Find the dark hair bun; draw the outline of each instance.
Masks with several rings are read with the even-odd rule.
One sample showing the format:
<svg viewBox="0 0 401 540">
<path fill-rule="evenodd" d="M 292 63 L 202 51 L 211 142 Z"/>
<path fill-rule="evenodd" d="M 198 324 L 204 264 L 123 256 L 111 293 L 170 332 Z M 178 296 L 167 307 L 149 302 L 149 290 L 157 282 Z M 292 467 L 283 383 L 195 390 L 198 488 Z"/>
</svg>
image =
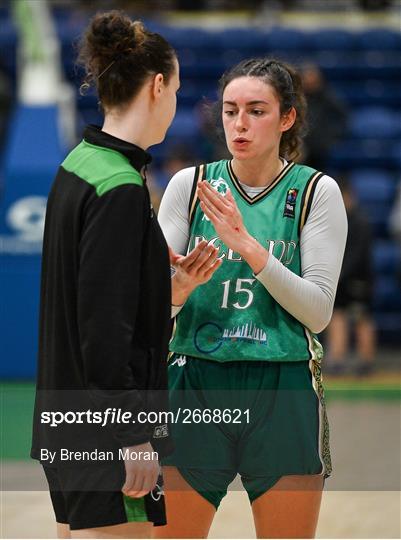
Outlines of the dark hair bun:
<svg viewBox="0 0 401 540">
<path fill-rule="evenodd" d="M 97 89 L 102 106 L 110 106 L 123 105 L 136 95 L 147 77 L 154 73 L 162 73 L 167 80 L 174 70 L 174 64 L 175 52 L 168 42 L 161 36 L 156 33 L 149 32 L 140 21 L 132 21 L 129 16 L 119 10 L 113 10 L 108 12 L 98 13 L 91 20 L 81 41 L 78 62 L 86 69 L 86 77 L 81 89 L 88 88 L 92 83 Z"/>
<path fill-rule="evenodd" d="M 114 59 L 117 55 L 122 54 L 127 51 L 131 52 L 135 50 L 136 42 L 135 27 L 130 18 L 117 10 L 114 10 L 103 14 L 97 14 L 92 20 L 86 32 L 86 37 L 88 48 L 94 62 L 101 64 L 105 61 Z"/>
</svg>

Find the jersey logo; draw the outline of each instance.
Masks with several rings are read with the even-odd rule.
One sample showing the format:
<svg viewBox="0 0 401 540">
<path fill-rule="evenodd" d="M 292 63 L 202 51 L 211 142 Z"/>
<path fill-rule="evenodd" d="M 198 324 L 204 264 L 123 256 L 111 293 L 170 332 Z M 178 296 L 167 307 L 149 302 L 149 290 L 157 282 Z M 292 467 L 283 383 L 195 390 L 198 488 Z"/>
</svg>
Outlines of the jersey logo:
<svg viewBox="0 0 401 540">
<path fill-rule="evenodd" d="M 298 194 L 298 190 L 293 188 L 292 188 L 288 190 L 287 194 L 284 208 L 283 217 L 295 218 L 295 210 L 296 202 Z"/>
<path fill-rule="evenodd" d="M 168 428 L 167 424 L 163 424 L 165 425 L 157 426 L 154 429 L 153 438 L 163 438 L 168 436 L 169 435 Z"/>
<path fill-rule="evenodd" d="M 229 187 L 227 183 L 223 178 L 219 177 L 218 179 L 212 179 L 211 178 L 210 183 L 215 190 L 222 195 L 225 196 L 227 192 L 229 189 Z"/>
<path fill-rule="evenodd" d="M 182 355 L 178 357 L 170 364 L 173 365 L 178 365 L 180 367 L 184 366 L 186 363 L 186 356 Z"/>
<path fill-rule="evenodd" d="M 158 484 L 157 483 L 155 487 L 150 493 L 150 494 L 152 498 L 155 502 L 157 502 L 164 496 L 164 492 L 163 487 Z"/>
<path fill-rule="evenodd" d="M 262 328 L 258 328 L 255 324 L 251 322 L 231 328 L 224 328 L 213 322 L 207 322 L 200 325 L 195 332 L 194 341 L 195 348 L 200 352 L 204 354 L 210 354 L 217 351 L 224 343 L 240 342 L 255 346 L 261 345 L 266 347 L 268 344 L 267 332 Z"/>
<path fill-rule="evenodd" d="M 212 179 L 210 180 L 210 184 L 217 192 L 223 196 L 225 196 L 227 192 L 229 189 L 229 187 L 227 183 L 223 178 L 219 177 L 218 179 Z M 207 220 L 205 221 L 210 221 L 208 217 L 204 214 L 203 213 L 202 221 Z"/>
<path fill-rule="evenodd" d="M 231 329 L 224 329 L 223 334 L 223 340 L 237 341 L 247 341 L 254 344 L 263 344 L 267 345 L 267 334 L 263 329 L 259 328 L 251 322 L 238 327 L 234 327 Z"/>
</svg>

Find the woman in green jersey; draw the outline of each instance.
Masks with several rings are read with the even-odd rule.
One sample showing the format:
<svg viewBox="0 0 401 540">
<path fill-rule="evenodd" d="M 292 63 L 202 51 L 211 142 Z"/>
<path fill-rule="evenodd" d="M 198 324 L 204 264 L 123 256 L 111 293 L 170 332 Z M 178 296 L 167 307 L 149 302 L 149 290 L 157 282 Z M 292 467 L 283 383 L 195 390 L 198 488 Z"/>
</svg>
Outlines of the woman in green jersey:
<svg viewBox="0 0 401 540">
<path fill-rule="evenodd" d="M 231 481 L 239 474 L 250 499 L 258 537 L 311 537 L 315 534 L 324 480 L 331 472 L 328 429 L 321 378 L 322 348 L 317 337 L 330 320 L 346 237 L 346 217 L 340 192 L 335 181 L 323 173 L 291 161 L 298 156 L 304 127 L 305 104 L 299 76 L 292 67 L 271 59 L 251 59 L 240 63 L 222 77 L 220 84 L 220 109 L 227 146 L 233 158 L 179 171 L 171 180 L 161 204 L 159 220 L 170 247 L 175 251 L 175 274 L 173 278 L 173 313 L 176 317 L 175 331 L 170 345 L 169 376 L 170 395 L 174 413 L 173 434 L 176 444 L 176 452 L 164 461 L 167 493 L 168 525 L 155 532 L 158 537 L 206 537 L 216 511 Z M 204 242 L 210 247 L 209 275 L 183 257 Z M 192 256 L 195 262 L 206 255 L 204 251 Z"/>
</svg>

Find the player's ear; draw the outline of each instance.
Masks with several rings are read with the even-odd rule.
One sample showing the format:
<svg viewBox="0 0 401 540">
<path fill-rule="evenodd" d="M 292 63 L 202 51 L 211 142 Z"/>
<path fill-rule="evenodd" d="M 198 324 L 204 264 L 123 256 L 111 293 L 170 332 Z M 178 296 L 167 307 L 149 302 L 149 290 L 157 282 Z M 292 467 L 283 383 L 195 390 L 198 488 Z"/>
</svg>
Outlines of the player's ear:
<svg viewBox="0 0 401 540">
<path fill-rule="evenodd" d="M 290 107 L 292 108 L 287 112 L 281 116 L 281 120 L 280 127 L 282 132 L 288 131 L 294 124 L 296 119 L 296 110 L 294 107 Z"/>
<path fill-rule="evenodd" d="M 164 78 L 163 74 L 159 73 L 158 74 L 154 76 L 151 88 L 152 98 L 157 99 L 162 95 L 164 87 Z"/>
</svg>

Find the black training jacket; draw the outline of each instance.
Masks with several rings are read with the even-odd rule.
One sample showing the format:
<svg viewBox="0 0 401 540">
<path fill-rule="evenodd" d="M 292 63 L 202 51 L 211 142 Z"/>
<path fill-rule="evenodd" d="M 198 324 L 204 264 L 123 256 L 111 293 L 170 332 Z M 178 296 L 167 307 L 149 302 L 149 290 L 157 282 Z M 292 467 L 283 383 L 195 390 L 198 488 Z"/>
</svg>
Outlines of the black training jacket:
<svg viewBox="0 0 401 540">
<path fill-rule="evenodd" d="M 31 457 L 41 459 L 41 448 L 114 449 L 150 442 L 162 458 L 173 450 L 167 422 L 163 420 L 141 423 L 135 420 L 140 411 L 158 411 L 167 409 L 167 360 L 170 331 L 171 289 L 169 259 L 167 245 L 153 211 L 143 171 L 151 159 L 150 155 L 138 147 L 107 134 L 94 125 L 85 129 L 83 140 L 67 157 L 58 170 L 48 201 L 43 246 L 40 309 L 40 327 L 37 384 Z M 130 412 L 135 423 L 108 422 L 105 426 L 85 421 L 84 425 L 63 423 L 52 427 L 43 421 L 43 411 L 104 411 L 108 408 L 115 411 Z"/>
</svg>

